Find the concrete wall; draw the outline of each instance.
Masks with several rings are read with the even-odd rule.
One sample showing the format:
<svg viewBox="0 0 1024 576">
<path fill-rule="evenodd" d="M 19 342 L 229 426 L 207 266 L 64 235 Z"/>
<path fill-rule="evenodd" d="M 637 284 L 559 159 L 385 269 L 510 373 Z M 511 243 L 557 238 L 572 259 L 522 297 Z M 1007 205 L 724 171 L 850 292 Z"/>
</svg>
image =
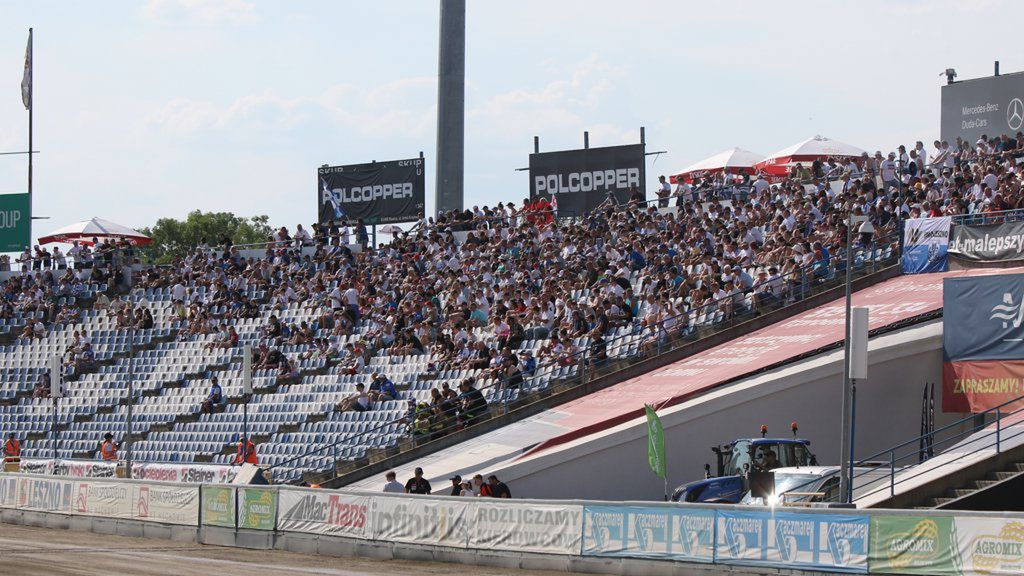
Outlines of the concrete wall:
<svg viewBox="0 0 1024 576">
<path fill-rule="evenodd" d="M 799 422 L 799 436 L 811 440 L 813 450 L 822 466 L 839 463 L 842 371 L 842 351 L 839 350 L 731 384 L 705 396 L 659 412 L 665 429 L 669 493 L 677 485 L 702 478 L 704 463 L 715 464 L 712 446 L 745 437 L 758 437 L 760 424 L 768 425 L 771 436 L 788 437 L 790 422 Z M 555 499 L 580 497 L 612 500 L 661 499 L 666 489 L 661 479 L 652 474 L 647 463 L 646 424 L 642 417 L 596 436 L 590 436 L 506 466 L 496 471 L 499 477 L 510 485 L 516 497 Z M 940 320 L 877 337 L 870 342 L 869 380 L 857 383 L 856 456 L 862 459 L 919 435 L 922 387 L 925 382 L 937 383 L 936 428 L 957 420 L 965 415 L 941 413 L 942 324 Z"/>
</svg>

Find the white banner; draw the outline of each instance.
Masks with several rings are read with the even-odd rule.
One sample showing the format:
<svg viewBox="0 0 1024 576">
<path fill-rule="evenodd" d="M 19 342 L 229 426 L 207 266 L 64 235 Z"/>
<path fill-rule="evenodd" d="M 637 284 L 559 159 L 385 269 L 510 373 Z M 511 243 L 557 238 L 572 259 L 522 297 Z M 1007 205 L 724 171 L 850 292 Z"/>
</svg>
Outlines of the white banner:
<svg viewBox="0 0 1024 576">
<path fill-rule="evenodd" d="M 172 524 L 198 525 L 200 499 L 199 494 L 200 486 L 184 486 L 145 484 L 132 484 L 134 496 L 132 500 L 134 504 L 132 514 L 135 519 Z"/>
<path fill-rule="evenodd" d="M 279 493 L 277 526 L 279 530 L 340 536 L 366 539 L 370 538 L 370 519 L 371 497 L 321 490 L 297 489 L 282 488 Z"/>
<path fill-rule="evenodd" d="M 1019 575 L 1024 573 L 1024 519 L 976 517 L 955 518 L 955 535 L 958 545 L 962 575 Z"/>
<path fill-rule="evenodd" d="M 13 508 L 17 506 L 17 498 L 18 478 L 11 476 L 0 476 L 0 508 Z"/>
<path fill-rule="evenodd" d="M 77 478 L 116 478 L 117 462 L 105 461 L 55 460 L 52 465 L 52 474 L 60 476 L 67 476 Z"/>
<path fill-rule="evenodd" d="M 561 554 L 579 554 L 581 546 L 583 505 L 548 505 L 505 502 L 495 499 L 478 498 L 472 501 L 472 528 L 469 533 L 469 545 L 473 548 Z"/>
<path fill-rule="evenodd" d="M 71 511 L 73 482 L 69 480 L 37 477 L 17 477 L 17 495 L 16 508 L 27 510 L 69 513 Z"/>
<path fill-rule="evenodd" d="M 228 483 L 234 480 L 239 467 L 196 464 L 141 463 L 132 466 L 133 478 L 139 480 L 150 480 L 155 481 L 210 484 L 219 483 Z"/>
<path fill-rule="evenodd" d="M 132 518 L 133 502 L 133 487 L 130 483 L 80 480 L 74 482 L 74 503 L 71 511 L 76 514 L 120 518 Z"/>
<path fill-rule="evenodd" d="M 378 496 L 372 498 L 372 517 L 373 539 L 380 540 L 444 546 L 460 548 L 466 548 L 468 544 L 469 503 L 456 500 L 431 500 L 414 497 L 392 497 Z"/>
</svg>

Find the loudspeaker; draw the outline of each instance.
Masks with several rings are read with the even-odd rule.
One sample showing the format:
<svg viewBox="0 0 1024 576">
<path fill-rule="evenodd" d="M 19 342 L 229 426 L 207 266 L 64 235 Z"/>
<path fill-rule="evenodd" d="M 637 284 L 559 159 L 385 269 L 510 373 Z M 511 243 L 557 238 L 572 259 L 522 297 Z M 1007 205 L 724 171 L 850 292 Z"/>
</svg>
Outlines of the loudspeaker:
<svg viewBox="0 0 1024 576">
<path fill-rule="evenodd" d="M 241 466 L 237 474 L 230 484 L 249 485 L 269 485 L 263 469 L 253 464 L 246 463 Z"/>
<path fill-rule="evenodd" d="M 767 498 L 774 494 L 774 472 L 753 472 L 749 473 L 748 478 L 751 495 L 754 498 Z"/>
</svg>

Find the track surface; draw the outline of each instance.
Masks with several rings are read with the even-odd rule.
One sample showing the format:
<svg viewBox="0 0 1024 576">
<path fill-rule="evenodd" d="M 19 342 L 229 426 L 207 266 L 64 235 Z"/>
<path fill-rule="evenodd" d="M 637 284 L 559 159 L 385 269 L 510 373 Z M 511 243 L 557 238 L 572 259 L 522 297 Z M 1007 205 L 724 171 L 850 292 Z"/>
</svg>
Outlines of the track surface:
<svg viewBox="0 0 1024 576">
<path fill-rule="evenodd" d="M 0 524 L 0 574 L 14 576 L 40 576 L 129 574 L 133 576 L 224 576 L 237 574 L 247 576 L 296 575 L 357 576 L 419 576 L 470 573 L 476 576 L 537 576 L 554 574 L 549 572 L 517 571 L 454 564 L 372 560 L 363 558 L 337 558 L 276 551 L 259 551 L 158 540 Z"/>
</svg>

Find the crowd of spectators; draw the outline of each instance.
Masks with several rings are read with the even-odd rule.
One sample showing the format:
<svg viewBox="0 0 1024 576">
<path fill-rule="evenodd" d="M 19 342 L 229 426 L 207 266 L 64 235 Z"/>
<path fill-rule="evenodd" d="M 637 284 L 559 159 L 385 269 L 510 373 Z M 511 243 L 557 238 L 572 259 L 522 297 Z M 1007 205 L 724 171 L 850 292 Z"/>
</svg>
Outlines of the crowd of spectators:
<svg viewBox="0 0 1024 576">
<path fill-rule="evenodd" d="M 204 242 L 168 266 L 148 268 L 133 279 L 138 288 L 169 288 L 180 341 L 215 334 L 207 348 L 229 349 L 239 344 L 235 321 L 271 315 L 261 331 L 253 367 L 275 371 L 279 378 L 295 379 L 299 361 L 317 357 L 338 366 L 342 374 L 362 374 L 374 354 L 430 356 L 426 379 L 442 371 L 479 370 L 476 379 L 463 380 L 458 391 L 442 386 L 431 391 L 431 401 L 411 406 L 408 424 L 414 434 L 430 436 L 483 418 L 489 410 L 479 389 L 486 380 L 514 389 L 544 364 L 566 366 L 579 363 L 582 352 L 593 366 L 605 363 L 617 333 L 642 334 L 644 350 L 693 333 L 699 327 L 802 297 L 807 286 L 832 274 L 845 255 L 847 215 L 867 215 L 875 233 L 856 236 L 856 249 L 892 245 L 902 218 L 985 212 L 1022 207 L 1020 156 L 1024 154 L 1024 135 L 976 141 L 975 145 L 939 143 L 854 158 L 826 159 L 794 167 L 788 177 L 744 176 L 741 182 L 706 179 L 672 185 L 662 178 L 653 204 L 636 194 L 624 205 L 611 198 L 590 214 L 561 219 L 556 205 L 546 199 L 441 213 L 373 248 L 364 222 L 275 229 L 259 257 L 246 255 L 225 236 L 212 246 Z M 65 254 L 38 248 L 19 257 L 24 272 L 0 284 L 0 318 L 31 315 L 20 336 L 31 340 L 45 334 L 47 322 L 76 323 L 82 313 L 73 304 L 58 305 L 59 298 L 83 293 L 87 283 L 100 283 L 106 293 L 96 300 L 121 328 L 153 328 L 153 313 L 117 297 L 127 291 L 122 267 L 136 260 L 129 244 L 100 241 L 92 247 L 76 244 Z M 399 398 L 393 383 L 381 374 L 338 403 L 345 410 L 371 410 L 379 400 Z M 64 361 L 67 370 L 87 370 L 93 361 L 88 342 L 69 346 Z M 299 306 L 313 319 L 291 323 L 278 315 Z M 286 346 L 302 346 L 305 351 L 291 356 L 281 351 Z"/>
</svg>

